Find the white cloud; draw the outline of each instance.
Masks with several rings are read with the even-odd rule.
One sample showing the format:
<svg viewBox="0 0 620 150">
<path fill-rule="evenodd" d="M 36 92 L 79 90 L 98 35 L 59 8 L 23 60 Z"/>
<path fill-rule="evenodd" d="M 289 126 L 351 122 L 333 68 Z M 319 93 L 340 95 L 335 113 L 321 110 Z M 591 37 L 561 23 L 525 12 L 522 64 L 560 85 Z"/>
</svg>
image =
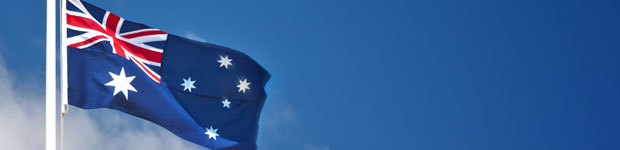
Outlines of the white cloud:
<svg viewBox="0 0 620 150">
<path fill-rule="evenodd" d="M 192 32 L 186 32 L 185 36 L 190 39 L 202 42 L 206 42 L 206 39 L 202 37 L 201 37 L 196 34 Z"/>
<path fill-rule="evenodd" d="M 287 97 L 286 93 L 283 93 L 276 89 L 269 89 L 269 94 L 262 113 L 261 118 L 258 143 L 259 149 L 291 149 L 314 150 L 331 150 L 328 145 L 317 143 L 312 139 L 308 139 L 304 135 L 298 134 L 298 129 L 304 129 L 303 118 L 302 114 L 300 114 L 294 105 L 287 100 L 291 100 L 291 98 Z"/>
<path fill-rule="evenodd" d="M 176 136 L 159 126 L 144 120 L 113 110 L 108 109 L 86 110 L 75 107 L 70 107 L 70 113 L 65 117 L 64 150 L 107 150 L 111 149 L 120 150 L 155 150 L 159 149 L 163 150 L 178 149 L 201 149 L 202 147 L 186 141 Z M 44 149 L 45 144 L 44 91 L 44 83 L 43 79 L 38 79 L 23 81 L 15 81 L 15 75 L 10 73 L 7 69 L 2 56 L 0 56 L 0 144 L 3 149 L 37 150 Z M 0 42 L 0 51 L 5 50 L 2 46 Z"/>
<path fill-rule="evenodd" d="M 298 121 L 298 114 L 294 106 L 287 102 L 285 95 L 277 90 L 270 89 L 261 117 L 259 134 L 258 145 L 259 149 L 304 149 L 300 143 L 305 142 L 299 136 L 294 133 L 294 129 L 298 128 L 300 125 Z M 298 146 L 291 146 L 296 145 Z"/>
<path fill-rule="evenodd" d="M 279 130 L 283 128 L 289 128 L 295 125 L 298 125 L 297 116 L 297 114 L 294 109 L 291 105 L 285 102 L 278 102 L 278 101 L 271 103 L 267 103 L 273 106 L 267 106 L 274 110 L 273 112 L 266 112 L 264 118 L 263 123 L 266 127 L 275 129 Z"/>
<path fill-rule="evenodd" d="M 272 137 L 282 137 L 288 134 L 290 129 L 299 125 L 297 118 L 298 118 L 298 114 L 292 105 L 287 102 L 287 98 L 284 97 L 284 94 L 276 90 L 270 90 L 270 94 L 267 99 L 262 113 L 260 125 L 264 128 L 259 132 L 265 136 Z"/>
<path fill-rule="evenodd" d="M 15 92 L 25 87 L 30 89 L 32 91 L 41 91 L 34 88 L 42 88 L 39 86 L 28 86 L 31 85 L 35 85 L 31 80 L 25 81 L 14 82 L 15 77 L 10 74 L 5 67 L 6 65 L 1 55 L 0 58 L 0 134 L 0 143 L 3 149 L 43 149 L 45 145 L 44 139 L 45 135 L 44 123 L 43 110 L 43 102 L 40 95 L 35 95 L 31 94 L 27 91 L 21 92 Z M 0 51 L 6 50 L 0 42 Z M 15 86 L 15 84 L 22 84 L 19 86 Z"/>
<path fill-rule="evenodd" d="M 24 87 L 30 89 L 30 91 L 43 91 L 34 88 L 42 88 L 31 81 L 24 81 L 14 82 L 15 78 L 7 71 L 5 63 L 0 55 L 0 128 L 0 145 L 2 145 L 2 149 L 43 149 L 45 132 L 44 127 L 44 111 L 43 102 L 40 95 L 30 94 L 28 91 L 19 89 Z M 0 42 L 0 51 L 6 50 Z M 22 84 L 19 86 L 15 86 L 15 84 Z M 24 92 L 17 92 L 18 90 Z"/>
</svg>

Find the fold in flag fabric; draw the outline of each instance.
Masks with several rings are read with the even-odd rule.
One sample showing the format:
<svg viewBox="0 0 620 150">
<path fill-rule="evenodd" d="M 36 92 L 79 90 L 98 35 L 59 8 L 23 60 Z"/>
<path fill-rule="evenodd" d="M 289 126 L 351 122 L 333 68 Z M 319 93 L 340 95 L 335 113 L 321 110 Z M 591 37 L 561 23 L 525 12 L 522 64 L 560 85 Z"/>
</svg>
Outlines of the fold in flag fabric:
<svg viewBox="0 0 620 150">
<path fill-rule="evenodd" d="M 149 121 L 159 125 L 176 135 L 186 140 L 211 149 L 256 149 L 256 142 L 259 118 L 266 96 L 264 88 L 270 76 L 266 70 L 250 57 L 236 50 L 212 44 L 190 40 L 141 24 L 126 20 L 114 14 L 79 0 L 68 0 L 66 13 L 67 33 L 68 100 L 71 105 L 85 109 L 107 108 L 117 110 Z"/>
</svg>

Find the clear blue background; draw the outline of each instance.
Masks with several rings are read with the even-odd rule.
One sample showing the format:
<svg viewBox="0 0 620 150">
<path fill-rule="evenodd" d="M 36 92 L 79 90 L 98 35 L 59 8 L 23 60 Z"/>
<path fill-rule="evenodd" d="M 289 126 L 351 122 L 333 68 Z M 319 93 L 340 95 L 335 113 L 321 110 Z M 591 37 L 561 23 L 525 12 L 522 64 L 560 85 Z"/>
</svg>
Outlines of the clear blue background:
<svg viewBox="0 0 620 150">
<path fill-rule="evenodd" d="M 265 1 L 243 0 L 170 0 L 164 1 L 142 0 L 89 0 L 93 4 L 131 20 L 183 36 L 195 34 L 209 42 L 237 49 L 250 55 L 270 71 L 273 77 L 268 87 L 269 94 L 263 115 L 280 115 L 284 121 L 270 121 L 277 129 L 261 127 L 258 144 L 264 149 L 413 149 L 436 150 L 470 149 L 474 150 L 571 149 L 620 149 L 620 1 L 526 0 L 503 1 L 491 0 L 460 1 L 456 0 L 306 0 L 281 0 Z M 0 8 L 0 41 L 6 49 L 0 53 L 4 56 L 11 72 L 21 75 L 18 79 L 28 75 L 43 79 L 44 71 L 45 4 L 43 0 L 31 1 L 6 1 Z M 267 124 L 264 116 L 261 124 Z"/>
</svg>

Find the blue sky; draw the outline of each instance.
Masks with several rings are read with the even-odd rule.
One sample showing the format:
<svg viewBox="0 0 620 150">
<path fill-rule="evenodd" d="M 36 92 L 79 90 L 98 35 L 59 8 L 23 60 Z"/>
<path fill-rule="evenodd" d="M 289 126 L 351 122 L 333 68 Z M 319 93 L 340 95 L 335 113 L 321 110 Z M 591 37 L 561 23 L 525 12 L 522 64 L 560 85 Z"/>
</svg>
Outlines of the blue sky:
<svg viewBox="0 0 620 150">
<path fill-rule="evenodd" d="M 294 149 L 320 150 L 341 149 L 415 149 L 434 150 L 473 149 L 477 150 L 514 149 L 620 149 L 620 29 L 618 1 L 530 0 L 513 1 L 401 0 L 383 0 L 247 1 L 243 0 L 223 1 L 200 0 L 150 1 L 142 0 L 92 0 L 87 1 L 127 19 L 145 24 L 174 34 L 230 47 L 246 53 L 263 65 L 273 76 L 268 85 L 268 96 L 261 120 L 258 144 L 261 149 L 287 150 Z M 44 58 L 44 2 L 23 0 L 0 6 L 0 51 L 6 69 L 15 81 L 6 81 L 16 93 L 27 91 L 43 96 Z M 117 128 L 139 130 L 143 134 L 174 139 L 173 135 L 133 118 L 109 110 L 77 111 L 73 114 L 87 116 L 92 124 L 105 123 L 106 117 L 120 118 L 109 132 L 121 133 Z M 121 144 L 123 140 L 114 141 L 115 135 L 106 135 L 100 140 L 114 144 Z M 43 103 L 35 98 L 27 98 L 37 102 L 27 108 L 43 108 Z M 158 131 L 152 132 L 140 130 L 144 125 Z M 28 87 L 21 84 L 25 79 L 31 82 Z M 100 130 L 108 127 L 94 125 Z M 192 143 L 180 143 L 186 146 Z"/>
</svg>

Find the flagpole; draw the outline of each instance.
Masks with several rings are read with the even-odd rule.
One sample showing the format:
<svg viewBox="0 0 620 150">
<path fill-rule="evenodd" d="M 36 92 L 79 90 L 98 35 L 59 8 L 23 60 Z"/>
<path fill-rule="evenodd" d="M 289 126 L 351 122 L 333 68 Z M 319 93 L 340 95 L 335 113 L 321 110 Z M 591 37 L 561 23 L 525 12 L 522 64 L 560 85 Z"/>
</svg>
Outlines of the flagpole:
<svg viewBox="0 0 620 150">
<path fill-rule="evenodd" d="M 61 8 L 60 15 L 61 21 L 60 26 L 61 36 L 60 41 L 61 45 L 60 49 L 61 57 L 60 64 L 61 62 L 61 98 L 61 111 L 63 116 L 67 114 L 68 110 L 68 97 L 67 88 L 68 84 L 67 79 L 67 47 L 66 42 L 67 34 L 66 36 L 67 31 L 66 20 L 66 0 L 60 0 L 61 2 Z"/>
<path fill-rule="evenodd" d="M 46 150 L 56 150 L 56 85 L 56 15 L 56 0 L 47 0 L 46 15 L 46 88 L 45 99 L 46 121 Z"/>
<path fill-rule="evenodd" d="M 68 84 L 67 75 L 67 54 L 66 35 L 67 31 L 66 24 L 66 17 L 65 13 L 66 9 L 66 0 L 60 0 L 61 7 L 60 14 L 60 45 L 61 43 L 60 51 L 61 55 L 60 60 L 60 71 L 61 76 L 60 81 L 61 88 L 60 93 L 61 104 L 60 106 L 61 110 L 60 129 L 60 150 L 63 150 L 64 140 L 64 117 L 68 112 L 68 97 L 67 88 Z"/>
</svg>

